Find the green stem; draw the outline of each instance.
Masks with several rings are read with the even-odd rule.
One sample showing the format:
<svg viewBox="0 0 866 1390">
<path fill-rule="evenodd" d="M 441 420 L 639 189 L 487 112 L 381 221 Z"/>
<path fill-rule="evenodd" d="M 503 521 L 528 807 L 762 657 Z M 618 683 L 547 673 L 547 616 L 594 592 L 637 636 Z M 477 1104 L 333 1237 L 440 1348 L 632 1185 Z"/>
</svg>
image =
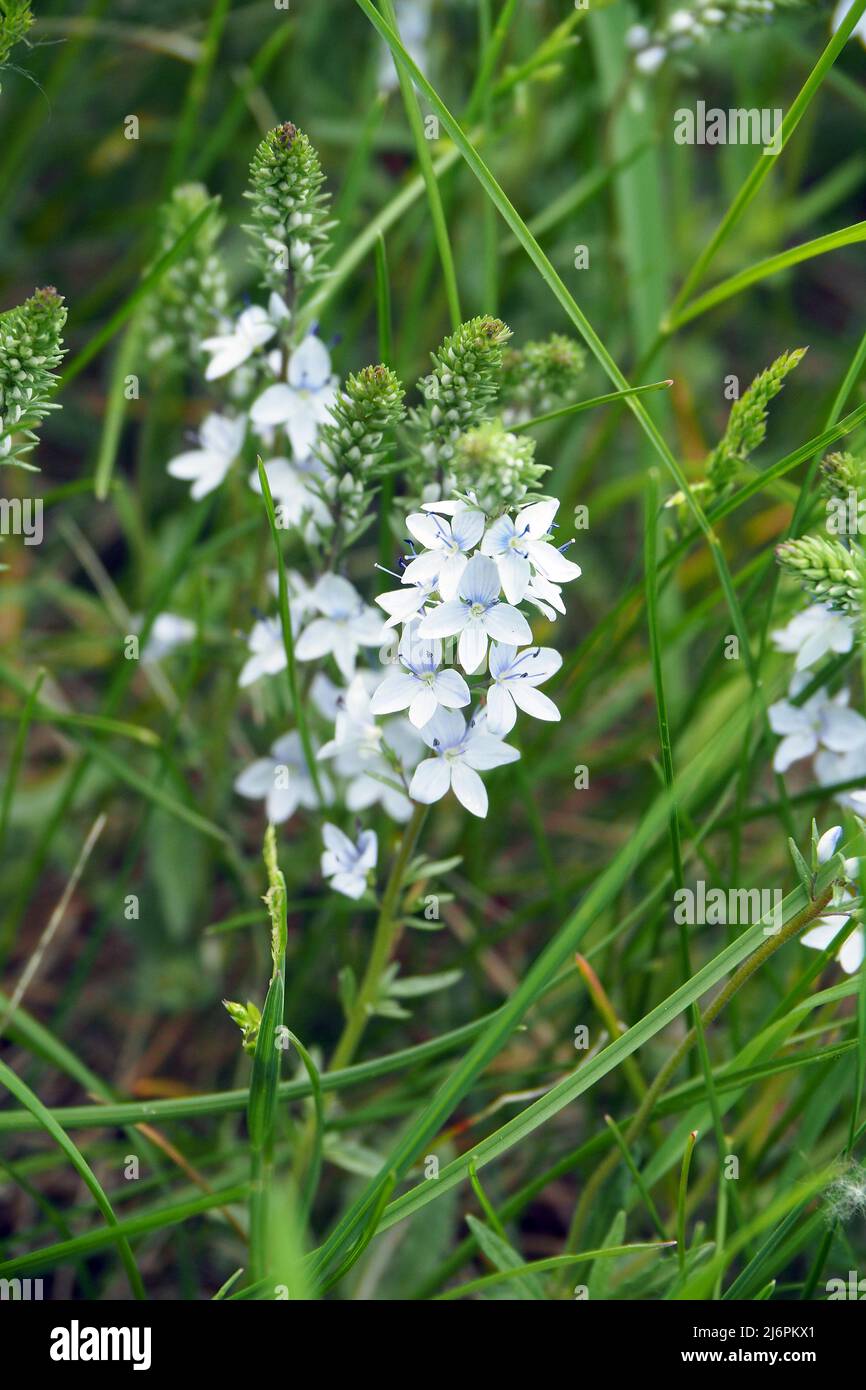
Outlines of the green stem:
<svg viewBox="0 0 866 1390">
<path fill-rule="evenodd" d="M 330 1062 L 329 1073 L 346 1068 L 354 1055 L 373 1010 L 382 976 L 389 962 L 400 933 L 399 906 L 404 877 L 428 809 L 426 805 L 415 803 L 393 862 L 381 902 L 372 945 L 364 976 L 348 1014 L 344 1028 Z M 310 1116 L 303 1130 L 296 1151 L 295 1172 L 298 1183 L 307 1170 L 316 1137 L 317 1127 L 324 1128 L 324 1106 L 319 1115 Z"/>
<path fill-rule="evenodd" d="M 427 812 L 427 805 L 415 804 L 393 863 L 382 899 L 371 951 L 365 972 L 331 1062 L 331 1070 L 346 1067 L 354 1055 L 376 1001 L 380 980 L 389 962 L 399 936 L 400 920 L 398 909 L 404 876 Z"/>
</svg>

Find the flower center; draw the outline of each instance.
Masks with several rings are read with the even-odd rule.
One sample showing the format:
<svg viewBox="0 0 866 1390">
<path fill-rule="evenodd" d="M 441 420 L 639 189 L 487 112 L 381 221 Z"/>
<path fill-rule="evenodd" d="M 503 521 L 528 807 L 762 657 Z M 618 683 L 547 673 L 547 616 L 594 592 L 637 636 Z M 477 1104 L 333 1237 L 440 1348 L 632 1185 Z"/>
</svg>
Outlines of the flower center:
<svg viewBox="0 0 866 1390">
<path fill-rule="evenodd" d="M 471 606 L 470 613 L 473 618 L 479 618 L 486 612 L 486 606 L 479 602 L 474 602 Z"/>
</svg>

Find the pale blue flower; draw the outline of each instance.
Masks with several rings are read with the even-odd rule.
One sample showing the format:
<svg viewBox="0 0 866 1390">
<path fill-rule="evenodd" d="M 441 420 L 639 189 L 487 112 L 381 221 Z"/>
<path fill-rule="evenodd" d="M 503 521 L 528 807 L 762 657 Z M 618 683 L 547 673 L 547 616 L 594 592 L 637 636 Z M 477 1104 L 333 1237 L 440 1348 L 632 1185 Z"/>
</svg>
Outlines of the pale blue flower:
<svg viewBox="0 0 866 1390">
<path fill-rule="evenodd" d="M 333 824 L 327 822 L 323 825 L 322 832 L 325 849 L 321 857 L 321 871 L 333 889 L 352 899 L 360 899 L 367 887 L 367 876 L 377 865 L 377 836 L 373 830 L 361 831 L 356 844 Z"/>
<path fill-rule="evenodd" d="M 478 772 L 516 761 L 520 755 L 518 751 L 489 732 L 482 715 L 467 726 L 463 716 L 455 712 L 439 709 L 421 731 L 422 738 L 435 755 L 420 763 L 414 773 L 410 786 L 410 795 L 415 801 L 430 804 L 444 797 L 450 788 L 465 808 L 477 817 L 485 817 L 488 809 L 487 793 Z"/>
<path fill-rule="evenodd" d="M 383 715 L 408 709 L 410 722 L 417 728 L 422 728 L 435 713 L 438 707 L 457 708 L 468 705 L 470 701 L 469 689 L 461 674 L 451 669 L 441 669 L 442 647 L 439 639 L 419 637 L 416 623 L 405 627 L 398 649 L 399 658 L 404 670 L 387 676 L 373 694 L 369 709 L 373 715 Z"/>
<path fill-rule="evenodd" d="M 531 630 L 524 616 L 514 607 L 500 601 L 500 581 L 496 566 L 492 560 L 480 554 L 475 554 L 464 569 L 459 586 L 459 597 L 446 602 L 431 610 L 421 621 L 418 631 L 422 637 L 445 637 L 459 634 L 458 657 L 465 672 L 472 673 L 482 665 L 487 654 L 488 638 L 517 645 L 532 642 Z"/>
</svg>

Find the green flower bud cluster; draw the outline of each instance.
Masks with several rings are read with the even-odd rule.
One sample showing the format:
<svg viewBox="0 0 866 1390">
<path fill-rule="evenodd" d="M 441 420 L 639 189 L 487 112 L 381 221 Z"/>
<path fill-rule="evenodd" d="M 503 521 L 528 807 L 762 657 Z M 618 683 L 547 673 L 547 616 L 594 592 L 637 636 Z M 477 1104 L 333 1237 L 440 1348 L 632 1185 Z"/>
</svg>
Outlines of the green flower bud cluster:
<svg viewBox="0 0 866 1390">
<path fill-rule="evenodd" d="M 182 257 L 170 266 L 149 298 L 143 317 L 147 356 L 154 362 L 164 362 L 176 368 L 202 361 L 201 340 L 217 331 L 219 318 L 225 313 L 230 300 L 226 272 L 216 247 L 223 228 L 223 220 L 212 213 L 204 219 Z M 207 190 L 200 182 L 177 186 L 160 214 L 157 257 L 167 253 L 211 201 Z"/>
<path fill-rule="evenodd" d="M 63 298 L 52 287 L 37 290 L 24 304 L 0 314 L 0 462 L 19 462 L 37 441 L 35 430 L 47 414 L 56 407 L 50 401 L 56 382 L 54 370 L 63 356 L 62 331 L 67 317 Z"/>
<path fill-rule="evenodd" d="M 785 542 L 777 547 L 776 554 L 781 565 L 798 579 L 814 600 L 846 613 L 859 613 L 862 603 L 864 572 L 864 557 L 858 546 L 849 549 L 839 540 L 813 536 L 807 536 Z"/>
<path fill-rule="evenodd" d="M 474 495 L 481 509 L 491 515 L 514 506 L 526 498 L 549 468 L 535 461 L 535 441 L 528 436 L 517 435 L 506 430 L 499 420 L 485 422 L 463 434 L 455 441 L 451 469 L 457 490 Z"/>
<path fill-rule="evenodd" d="M 512 332 L 501 320 L 488 316 L 480 316 L 465 323 L 445 339 L 438 351 L 432 355 L 433 371 L 417 383 L 425 398 L 424 405 L 411 412 L 412 427 L 420 436 L 420 453 L 432 474 L 447 464 L 453 455 L 453 442 L 457 436 L 481 423 L 498 393 L 503 349 Z"/>
<path fill-rule="evenodd" d="M 35 20 L 28 0 L 0 0 L 0 67 L 7 64 L 12 48 L 24 39 Z"/>
<path fill-rule="evenodd" d="M 331 410 L 332 421 L 320 429 L 316 452 L 328 472 L 321 491 L 345 530 L 351 531 L 358 526 L 372 494 L 372 486 L 385 470 L 393 445 L 392 432 L 404 415 L 404 389 L 394 373 L 383 364 L 368 366 L 348 377 Z"/>
<path fill-rule="evenodd" d="M 821 482 L 824 492 L 829 496 L 846 503 L 852 491 L 859 496 L 866 485 L 866 459 L 857 457 L 847 452 L 838 452 L 827 456 L 821 464 Z"/>
<path fill-rule="evenodd" d="M 527 342 L 523 348 L 508 348 L 503 356 L 501 392 L 505 408 L 504 415 L 507 423 L 551 411 L 572 400 L 585 367 L 586 354 L 577 341 L 560 334 L 554 334 L 547 340 Z"/>
<path fill-rule="evenodd" d="M 782 389 L 787 376 L 804 358 L 807 348 L 800 348 L 784 353 L 772 363 L 770 367 L 758 375 L 741 397 L 732 406 L 725 434 L 707 461 L 706 474 L 712 493 L 717 496 L 735 482 L 743 465 L 764 440 L 766 433 L 768 404 Z"/>
<path fill-rule="evenodd" d="M 249 1000 L 246 1005 L 223 999 L 223 1004 L 232 1019 L 242 1031 L 242 1048 L 250 1054 L 254 1054 L 261 1022 L 261 1012 L 257 1006 Z"/>
<path fill-rule="evenodd" d="M 253 257 L 266 287 L 281 293 L 289 280 L 300 289 L 321 274 L 331 222 L 327 220 L 329 195 L 321 190 L 324 178 L 318 155 L 307 137 L 289 121 L 270 131 L 258 146 L 250 168 L 250 187 L 245 194 L 252 204 L 252 221 L 244 228 L 253 238 Z"/>
</svg>

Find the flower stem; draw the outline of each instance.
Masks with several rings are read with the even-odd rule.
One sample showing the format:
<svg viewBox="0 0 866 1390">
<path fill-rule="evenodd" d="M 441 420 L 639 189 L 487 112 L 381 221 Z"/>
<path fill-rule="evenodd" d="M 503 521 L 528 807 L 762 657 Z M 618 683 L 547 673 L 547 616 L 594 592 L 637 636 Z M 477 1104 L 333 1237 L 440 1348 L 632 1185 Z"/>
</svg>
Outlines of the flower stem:
<svg viewBox="0 0 866 1390">
<path fill-rule="evenodd" d="M 404 875 L 414 849 L 428 809 L 426 805 L 415 804 L 393 862 L 382 899 L 371 950 L 364 976 L 352 1005 L 343 1031 L 331 1061 L 331 1069 L 338 1069 L 346 1066 L 351 1061 L 373 1009 L 377 997 L 380 980 L 389 963 L 399 935 L 400 923 L 398 910 Z"/>
<path fill-rule="evenodd" d="M 372 945 L 364 976 L 348 1014 L 344 1028 L 330 1062 L 330 1071 L 345 1067 L 353 1057 L 373 1010 L 381 978 L 389 963 L 399 937 L 400 925 L 399 906 L 404 877 L 428 810 L 426 805 L 414 803 L 412 815 L 407 824 L 392 864 L 381 902 Z M 295 1166 L 295 1175 L 298 1182 L 306 1169 L 315 1134 L 315 1117 L 311 1117 L 305 1126 L 298 1145 Z"/>
</svg>

